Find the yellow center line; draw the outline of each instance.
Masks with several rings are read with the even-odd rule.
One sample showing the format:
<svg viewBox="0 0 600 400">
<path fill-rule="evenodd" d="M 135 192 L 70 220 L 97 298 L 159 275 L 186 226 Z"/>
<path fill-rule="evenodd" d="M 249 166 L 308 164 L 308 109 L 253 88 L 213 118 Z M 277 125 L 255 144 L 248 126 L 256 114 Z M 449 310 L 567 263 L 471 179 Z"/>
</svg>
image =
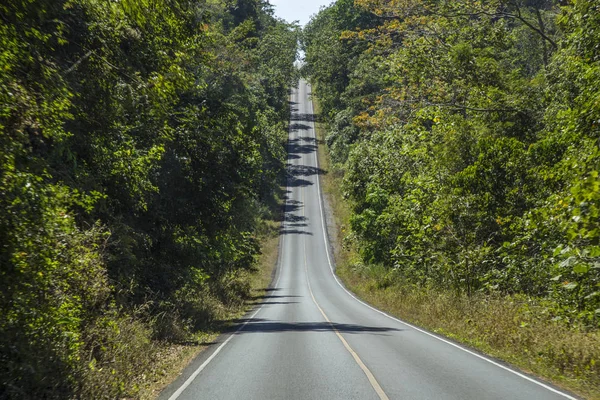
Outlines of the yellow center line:
<svg viewBox="0 0 600 400">
<path fill-rule="evenodd" d="M 303 244 L 304 250 L 304 264 L 307 280 L 309 292 L 314 303 L 327 322 L 328 322 L 332 329 L 343 344 L 347 351 L 351 354 L 355 361 L 365 374 L 374 390 L 378 396 L 380 400 L 389 400 L 388 396 L 387 396 L 373 374 L 341 334 L 337 328 L 333 324 L 324 311 L 320 306 L 317 301 L 312 290 L 308 273 L 306 242 L 306 236 L 304 236 Z M 305 218 L 306 210 L 305 195 L 304 197 L 305 188 L 301 187 L 301 199 L 303 206 L 303 215 Z"/>
</svg>

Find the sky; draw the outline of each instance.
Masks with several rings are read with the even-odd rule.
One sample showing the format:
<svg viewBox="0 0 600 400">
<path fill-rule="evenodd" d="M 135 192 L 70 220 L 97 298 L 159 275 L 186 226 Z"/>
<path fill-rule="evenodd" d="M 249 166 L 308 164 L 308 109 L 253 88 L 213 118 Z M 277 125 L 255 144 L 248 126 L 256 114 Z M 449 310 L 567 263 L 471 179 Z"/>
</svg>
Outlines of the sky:
<svg viewBox="0 0 600 400">
<path fill-rule="evenodd" d="M 286 20 L 286 21 L 291 22 L 298 20 L 301 26 L 304 26 L 310 19 L 311 15 L 316 14 L 322 6 L 327 6 L 331 4 L 333 0 L 272 0 L 268 1 L 275 7 L 275 15 Z"/>
</svg>

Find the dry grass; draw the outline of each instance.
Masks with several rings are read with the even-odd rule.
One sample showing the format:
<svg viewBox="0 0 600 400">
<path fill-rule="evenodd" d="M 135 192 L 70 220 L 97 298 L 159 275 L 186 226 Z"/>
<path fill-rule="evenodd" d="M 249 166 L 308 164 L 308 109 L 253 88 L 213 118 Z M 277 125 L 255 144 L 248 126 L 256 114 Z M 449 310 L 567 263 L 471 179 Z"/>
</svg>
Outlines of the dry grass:
<svg viewBox="0 0 600 400">
<path fill-rule="evenodd" d="M 266 230 L 261 239 L 261 254 L 258 263 L 258 271 L 251 276 L 250 283 L 255 296 L 261 296 L 266 293 L 265 289 L 270 285 L 278 259 L 280 222 L 278 221 L 266 221 Z"/>
<path fill-rule="evenodd" d="M 155 399 L 166 386 L 176 378 L 179 374 L 200 352 L 209 346 L 203 345 L 186 345 L 164 344 L 158 348 L 153 357 L 156 362 L 152 370 L 148 373 L 144 384 L 140 387 L 139 398 L 143 400 Z M 217 334 L 207 335 L 205 342 L 210 342 L 216 338 Z"/>
<path fill-rule="evenodd" d="M 409 322 L 458 341 L 492 356 L 510 363 L 525 371 L 588 399 L 600 399 L 600 331 L 588 332 L 550 320 L 541 301 L 524 297 L 458 296 L 454 293 L 429 290 L 403 285 L 397 281 L 382 283 L 383 276 L 374 268 L 362 265 L 352 244 L 344 241 L 348 233 L 350 206 L 344 201 L 341 190 L 342 172 L 331 168 L 326 146 L 320 145 L 319 150 L 320 167 L 330 173 L 321 176 L 327 207 L 333 216 L 329 218 L 329 233 L 335 249 L 337 272 L 346 286 L 360 297 L 378 308 Z M 325 128 L 320 122 L 317 127 L 318 140 L 323 143 Z M 318 103 L 315 107 L 318 113 Z"/>
</svg>

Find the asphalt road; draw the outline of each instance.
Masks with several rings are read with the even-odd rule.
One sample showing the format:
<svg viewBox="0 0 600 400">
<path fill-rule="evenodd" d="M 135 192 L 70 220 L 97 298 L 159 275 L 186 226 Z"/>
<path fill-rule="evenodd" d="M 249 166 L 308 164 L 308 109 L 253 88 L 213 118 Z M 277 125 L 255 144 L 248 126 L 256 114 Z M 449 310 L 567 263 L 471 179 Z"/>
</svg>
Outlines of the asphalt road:
<svg viewBox="0 0 600 400">
<path fill-rule="evenodd" d="M 564 399 L 573 397 L 496 361 L 388 316 L 360 302 L 344 289 L 333 273 L 326 233 L 319 181 L 320 170 L 317 161 L 313 110 L 310 98 L 310 86 L 301 80 L 291 97 L 292 110 L 288 158 L 290 174 L 284 223 L 281 232 L 279 262 L 274 285 L 257 310 L 241 322 L 237 332 L 223 336 L 188 367 L 182 376 L 160 394 L 162 400 L 189 399 L 495 399 Z"/>
</svg>

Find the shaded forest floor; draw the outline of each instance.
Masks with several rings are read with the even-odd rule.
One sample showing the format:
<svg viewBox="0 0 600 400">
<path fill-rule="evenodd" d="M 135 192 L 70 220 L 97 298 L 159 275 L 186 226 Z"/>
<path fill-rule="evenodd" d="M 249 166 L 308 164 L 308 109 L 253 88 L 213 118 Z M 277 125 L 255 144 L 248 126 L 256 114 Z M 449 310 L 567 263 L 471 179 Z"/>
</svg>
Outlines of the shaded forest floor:
<svg viewBox="0 0 600 400">
<path fill-rule="evenodd" d="M 326 130 L 324 123 L 317 123 L 320 168 L 330 172 L 321 176 L 327 215 L 329 236 L 334 249 L 337 273 L 347 288 L 372 305 L 392 315 L 468 346 L 502 361 L 507 362 L 540 379 L 589 399 L 600 399 L 600 331 L 588 331 L 552 320 L 544 313 L 545 307 L 540 300 L 524 296 L 513 296 L 459 295 L 451 291 L 428 290 L 401 282 L 387 269 L 363 264 L 351 240 L 347 239 L 350 232 L 350 206 L 343 197 L 342 188 L 343 171 L 332 167 L 325 142 Z M 319 107 L 315 100 L 315 108 L 318 115 Z"/>
</svg>

